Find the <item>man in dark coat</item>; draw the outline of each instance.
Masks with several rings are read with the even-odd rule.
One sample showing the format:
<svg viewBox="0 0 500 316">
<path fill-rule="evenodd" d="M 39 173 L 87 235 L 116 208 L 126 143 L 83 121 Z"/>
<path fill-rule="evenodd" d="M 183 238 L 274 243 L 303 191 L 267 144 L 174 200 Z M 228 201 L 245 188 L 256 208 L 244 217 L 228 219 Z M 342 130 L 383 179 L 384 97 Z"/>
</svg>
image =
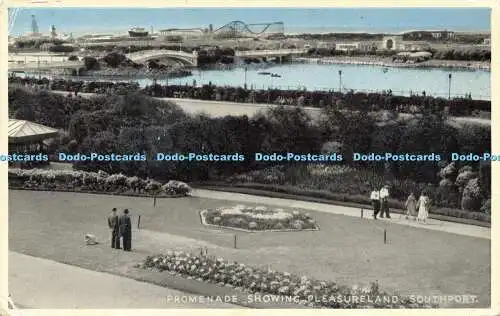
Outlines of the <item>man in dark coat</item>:
<svg viewBox="0 0 500 316">
<path fill-rule="evenodd" d="M 126 251 L 131 251 L 131 241 L 132 237 L 131 226 L 131 220 L 128 214 L 130 214 L 129 213 L 128 209 L 125 209 L 119 219 L 119 228 L 120 236 L 122 236 L 123 240 L 123 249 Z"/>
<path fill-rule="evenodd" d="M 385 185 L 380 191 L 380 195 L 379 193 L 381 204 L 381 209 L 380 218 L 384 218 L 384 213 L 386 217 L 387 218 L 391 218 L 389 210 L 388 202 L 389 196 L 388 185 Z"/>
<path fill-rule="evenodd" d="M 113 248 L 120 249 L 120 244 L 119 223 L 119 219 L 117 214 L 117 210 L 118 209 L 114 208 L 112 209 L 112 213 L 108 218 L 108 224 L 109 228 L 111 231 L 111 247 Z"/>
</svg>

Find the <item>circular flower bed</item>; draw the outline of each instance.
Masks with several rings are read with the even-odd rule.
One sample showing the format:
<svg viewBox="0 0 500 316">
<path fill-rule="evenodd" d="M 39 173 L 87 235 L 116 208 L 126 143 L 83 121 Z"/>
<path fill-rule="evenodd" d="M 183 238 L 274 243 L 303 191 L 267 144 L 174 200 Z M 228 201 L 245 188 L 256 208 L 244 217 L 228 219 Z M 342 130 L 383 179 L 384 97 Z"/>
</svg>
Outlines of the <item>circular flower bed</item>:
<svg viewBox="0 0 500 316">
<path fill-rule="evenodd" d="M 8 169 L 9 188 L 20 188 L 36 190 L 59 190 L 89 192 L 103 192 L 119 194 L 142 194 L 162 196 L 185 196 L 192 190 L 186 183 L 178 181 L 170 181 L 164 184 L 151 179 L 143 179 L 136 177 L 128 177 L 122 174 L 115 174 L 109 175 L 103 171 L 95 172 L 76 171 L 70 170 L 18 169 Z"/>
<path fill-rule="evenodd" d="M 286 211 L 282 209 L 269 209 L 263 206 L 253 207 L 239 205 L 225 208 L 203 210 L 200 214 L 203 225 L 214 226 L 249 231 L 291 231 L 318 230 L 319 228 L 314 219 L 311 218 L 310 214 L 297 211 Z"/>
<path fill-rule="evenodd" d="M 438 306 L 425 303 L 418 303 L 412 299 L 395 294 L 393 295 L 380 290 L 377 282 L 365 287 L 353 286 L 345 286 L 329 281 L 321 281 L 308 278 L 304 276 L 300 277 L 286 272 L 279 272 L 269 269 L 265 270 L 247 266 L 241 263 L 225 261 L 221 258 L 216 258 L 203 255 L 197 256 L 187 253 L 171 251 L 164 255 L 149 256 L 140 266 L 145 269 L 160 271 L 167 271 L 200 281 L 208 282 L 241 289 L 247 292 L 285 296 L 290 296 L 294 298 L 294 302 L 299 302 L 310 307 L 343 308 L 427 308 Z M 355 300 L 354 297 L 364 297 L 364 300 Z"/>
</svg>

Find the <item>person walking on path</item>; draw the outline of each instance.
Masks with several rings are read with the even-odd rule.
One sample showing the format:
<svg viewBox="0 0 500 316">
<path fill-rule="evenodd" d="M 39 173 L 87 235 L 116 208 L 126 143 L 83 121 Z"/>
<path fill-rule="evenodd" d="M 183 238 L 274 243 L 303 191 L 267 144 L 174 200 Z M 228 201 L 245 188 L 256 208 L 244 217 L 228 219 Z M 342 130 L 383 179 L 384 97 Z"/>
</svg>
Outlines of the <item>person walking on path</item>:
<svg viewBox="0 0 500 316">
<path fill-rule="evenodd" d="M 405 204 L 406 210 L 406 214 L 405 218 L 407 219 L 411 218 L 412 220 L 416 220 L 417 210 L 417 201 L 415 196 L 413 192 L 411 192 Z"/>
<path fill-rule="evenodd" d="M 386 185 L 380 190 L 380 194 L 379 194 L 381 202 L 381 211 L 380 218 L 384 218 L 384 212 L 386 218 L 391 218 L 389 211 L 388 201 L 389 195 L 388 186 Z"/>
<path fill-rule="evenodd" d="M 427 196 L 427 192 L 424 190 L 421 194 L 421 195 L 418 202 L 418 211 L 417 222 L 421 222 L 426 223 L 427 219 L 429 215 L 430 201 L 429 197 Z"/>
<path fill-rule="evenodd" d="M 128 214 L 130 214 L 129 213 L 128 209 L 125 209 L 119 219 L 119 228 L 120 236 L 122 237 L 123 241 L 123 247 L 124 251 L 131 251 L 131 241 L 132 237 L 131 226 L 131 220 Z"/>
<path fill-rule="evenodd" d="M 117 213 L 117 209 L 113 207 L 112 212 L 108 218 L 108 224 L 109 228 L 111 231 L 111 248 L 120 249 L 120 244 L 119 223 L 119 219 Z"/>
<path fill-rule="evenodd" d="M 372 202 L 373 211 L 374 211 L 373 215 L 374 219 L 377 219 L 377 216 L 380 210 L 380 200 L 379 191 L 374 188 L 371 194 L 370 198 Z"/>
</svg>

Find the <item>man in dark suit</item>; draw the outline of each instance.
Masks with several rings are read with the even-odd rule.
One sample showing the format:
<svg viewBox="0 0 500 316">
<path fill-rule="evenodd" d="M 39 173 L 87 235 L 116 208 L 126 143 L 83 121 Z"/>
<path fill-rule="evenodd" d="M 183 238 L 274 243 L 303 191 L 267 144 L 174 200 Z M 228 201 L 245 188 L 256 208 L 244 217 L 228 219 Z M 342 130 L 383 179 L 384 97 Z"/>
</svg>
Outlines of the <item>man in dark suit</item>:
<svg viewBox="0 0 500 316">
<path fill-rule="evenodd" d="M 108 224 L 109 228 L 111 231 L 111 247 L 113 248 L 120 249 L 120 244 L 119 223 L 119 219 L 117 213 L 117 209 L 113 207 L 112 212 L 108 218 Z"/>
<path fill-rule="evenodd" d="M 131 226 L 131 220 L 128 214 L 130 214 L 129 213 L 128 209 L 125 209 L 119 219 L 119 232 L 123 239 L 123 247 L 124 251 L 131 251 L 131 241 L 132 237 Z"/>
</svg>

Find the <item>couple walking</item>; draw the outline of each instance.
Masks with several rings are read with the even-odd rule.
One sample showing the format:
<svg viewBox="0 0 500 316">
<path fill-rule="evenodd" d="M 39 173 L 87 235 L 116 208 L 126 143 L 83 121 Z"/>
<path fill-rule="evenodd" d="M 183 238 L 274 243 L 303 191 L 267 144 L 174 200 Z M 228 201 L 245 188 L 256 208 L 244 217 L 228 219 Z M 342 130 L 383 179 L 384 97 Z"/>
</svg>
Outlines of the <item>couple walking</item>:
<svg viewBox="0 0 500 316">
<path fill-rule="evenodd" d="M 387 218 L 391 218 L 389 210 L 388 202 L 389 194 L 388 187 L 387 185 L 386 185 L 379 190 L 375 189 L 372 192 L 370 197 L 372 201 L 373 210 L 374 212 L 374 219 L 377 219 L 377 215 L 378 215 L 380 211 L 380 218 L 384 218 L 384 213 Z"/>
<path fill-rule="evenodd" d="M 429 213 L 430 205 L 431 203 L 426 190 L 423 190 L 417 202 L 413 191 L 409 196 L 405 204 L 407 212 L 406 215 L 406 219 L 411 218 L 416 221 L 426 223 Z M 418 214 L 416 213 L 418 209 Z"/>
<path fill-rule="evenodd" d="M 132 237 L 131 226 L 131 221 L 128 209 L 124 210 L 122 215 L 120 216 L 117 215 L 117 209 L 113 207 L 112 212 L 108 218 L 108 225 L 111 231 L 111 247 L 115 249 L 121 249 L 120 244 L 120 238 L 124 239 L 123 240 L 123 251 L 131 251 L 131 241 Z"/>
</svg>

